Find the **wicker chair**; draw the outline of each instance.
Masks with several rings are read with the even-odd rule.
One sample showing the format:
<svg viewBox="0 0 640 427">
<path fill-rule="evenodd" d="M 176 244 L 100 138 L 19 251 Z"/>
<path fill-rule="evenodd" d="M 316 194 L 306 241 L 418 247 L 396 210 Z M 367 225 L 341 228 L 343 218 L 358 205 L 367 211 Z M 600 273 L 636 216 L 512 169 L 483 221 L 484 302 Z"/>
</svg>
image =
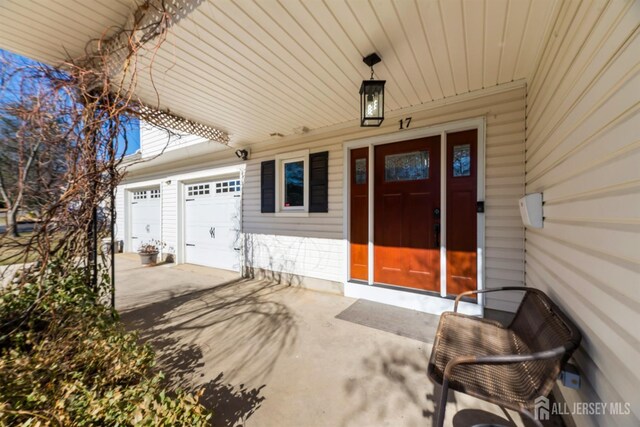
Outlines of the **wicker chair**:
<svg viewBox="0 0 640 427">
<path fill-rule="evenodd" d="M 541 290 L 528 287 L 505 287 L 493 289 L 464 292 L 456 298 L 453 312 L 445 312 L 441 316 L 428 367 L 430 380 L 443 386 L 438 412 L 437 426 L 443 426 L 449 388 L 520 412 L 541 426 L 532 413 L 535 407 L 535 399 L 549 394 L 561 370 L 581 341 L 581 334 L 575 326 Z M 511 323 L 506 327 L 497 322 L 457 313 L 457 307 L 461 298 L 467 295 L 498 291 L 524 291 L 525 295 Z"/>
</svg>

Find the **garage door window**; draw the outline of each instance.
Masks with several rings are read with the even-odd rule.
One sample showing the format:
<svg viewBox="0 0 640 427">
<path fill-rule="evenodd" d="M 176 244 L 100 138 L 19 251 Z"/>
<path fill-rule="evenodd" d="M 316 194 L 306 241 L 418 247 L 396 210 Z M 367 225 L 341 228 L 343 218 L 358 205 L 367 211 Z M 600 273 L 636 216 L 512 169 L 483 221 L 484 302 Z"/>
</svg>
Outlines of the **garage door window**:
<svg viewBox="0 0 640 427">
<path fill-rule="evenodd" d="M 151 199 L 156 199 L 160 198 L 160 191 L 159 189 L 155 189 L 153 190 L 149 190 L 149 195 Z"/>
<path fill-rule="evenodd" d="M 138 200 L 147 199 L 147 191 L 135 191 L 133 194 L 133 198 L 134 200 Z"/>
<path fill-rule="evenodd" d="M 187 187 L 187 190 L 188 196 L 193 196 L 206 195 L 210 194 L 210 184 L 199 184 L 197 185 L 191 185 Z"/>
<path fill-rule="evenodd" d="M 215 190 L 216 194 L 231 193 L 239 193 L 241 189 L 241 185 L 239 180 L 228 180 L 230 181 L 217 182 Z"/>
</svg>

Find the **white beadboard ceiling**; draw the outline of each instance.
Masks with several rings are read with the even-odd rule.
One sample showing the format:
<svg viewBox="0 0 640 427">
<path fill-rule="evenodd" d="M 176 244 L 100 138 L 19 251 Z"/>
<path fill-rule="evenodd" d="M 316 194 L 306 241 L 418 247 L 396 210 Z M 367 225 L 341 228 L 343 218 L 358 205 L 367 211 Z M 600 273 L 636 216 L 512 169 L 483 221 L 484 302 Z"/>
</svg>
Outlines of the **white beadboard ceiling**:
<svg viewBox="0 0 640 427">
<path fill-rule="evenodd" d="M 139 96 L 156 106 L 156 89 L 162 107 L 188 118 L 228 131 L 233 145 L 244 145 L 268 139 L 270 133 L 292 134 L 297 127 L 316 129 L 355 120 L 359 117 L 358 89 L 362 80 L 369 77 L 369 69 L 362 61 L 363 56 L 376 51 L 383 61 L 375 67 L 376 77 L 386 80 L 386 112 L 420 104 L 521 79 L 530 79 L 535 72 L 541 51 L 550 36 L 550 30 L 560 10 L 561 0 L 258 0 L 205 0 L 190 15 L 171 28 L 171 33 L 154 60 L 152 80 L 148 72 L 142 73 L 138 87 Z M 74 57 L 81 54 L 87 41 L 98 36 L 110 26 L 122 25 L 136 4 L 129 0 L 5 0 L 0 3 L 0 47 L 52 64 L 63 60 L 67 52 Z"/>
</svg>

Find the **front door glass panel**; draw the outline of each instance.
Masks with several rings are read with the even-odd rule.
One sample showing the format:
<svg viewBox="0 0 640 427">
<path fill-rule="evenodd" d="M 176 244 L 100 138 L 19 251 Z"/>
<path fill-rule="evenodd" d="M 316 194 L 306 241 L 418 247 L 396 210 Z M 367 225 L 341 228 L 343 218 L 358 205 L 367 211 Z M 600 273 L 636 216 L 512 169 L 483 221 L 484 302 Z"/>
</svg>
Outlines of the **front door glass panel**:
<svg viewBox="0 0 640 427">
<path fill-rule="evenodd" d="M 386 155 L 384 160 L 385 174 L 385 182 L 404 181 L 408 181 L 426 179 L 429 177 L 429 152 L 424 150 L 405 153 Z"/>
</svg>

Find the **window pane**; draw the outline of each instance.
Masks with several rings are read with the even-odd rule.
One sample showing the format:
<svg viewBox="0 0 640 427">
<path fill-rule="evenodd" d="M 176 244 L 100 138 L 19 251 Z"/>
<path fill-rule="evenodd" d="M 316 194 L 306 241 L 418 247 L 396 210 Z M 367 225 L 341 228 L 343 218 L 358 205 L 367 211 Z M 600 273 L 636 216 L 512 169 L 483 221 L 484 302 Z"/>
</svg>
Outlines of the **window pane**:
<svg viewBox="0 0 640 427">
<path fill-rule="evenodd" d="M 388 182 L 427 179 L 429 176 L 429 151 L 415 151 L 417 152 L 404 153 L 385 156 L 385 181 Z"/>
<path fill-rule="evenodd" d="M 471 166 L 470 147 L 469 143 L 464 145 L 458 145 L 453 147 L 453 176 L 456 177 L 471 176 Z"/>
<path fill-rule="evenodd" d="M 284 206 L 287 207 L 302 207 L 304 204 L 304 161 L 298 161 L 284 164 L 285 185 Z"/>
<path fill-rule="evenodd" d="M 366 165 L 367 161 L 366 158 L 355 159 L 355 184 L 366 184 L 367 180 L 367 174 Z"/>
</svg>

